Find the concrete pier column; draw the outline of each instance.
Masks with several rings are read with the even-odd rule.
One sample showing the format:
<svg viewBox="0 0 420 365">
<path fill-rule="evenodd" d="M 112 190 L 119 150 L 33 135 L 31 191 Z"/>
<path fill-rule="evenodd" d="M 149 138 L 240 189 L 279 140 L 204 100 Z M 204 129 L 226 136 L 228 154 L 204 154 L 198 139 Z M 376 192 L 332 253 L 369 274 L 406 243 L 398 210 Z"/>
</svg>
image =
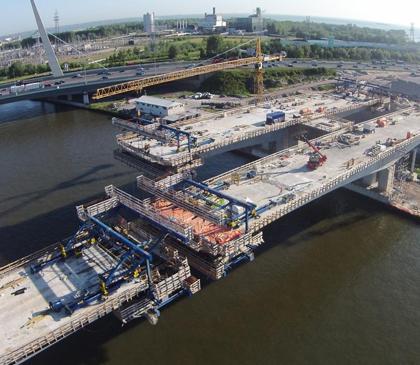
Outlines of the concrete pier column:
<svg viewBox="0 0 420 365">
<path fill-rule="evenodd" d="M 412 157 L 410 171 L 413 172 L 414 172 L 415 168 L 417 152 L 417 148 L 412 151 Z"/>
<path fill-rule="evenodd" d="M 376 183 L 377 179 L 377 173 L 373 173 L 373 174 L 366 176 L 361 180 L 362 185 L 366 187 L 369 187 Z"/>
<path fill-rule="evenodd" d="M 395 165 L 393 165 L 388 168 L 378 172 L 378 188 L 379 192 L 387 194 L 389 194 L 392 192 L 394 180 L 395 170 Z"/>
<path fill-rule="evenodd" d="M 83 102 L 85 105 L 89 105 L 90 103 L 89 94 L 86 92 L 84 92 L 83 95 Z"/>
</svg>

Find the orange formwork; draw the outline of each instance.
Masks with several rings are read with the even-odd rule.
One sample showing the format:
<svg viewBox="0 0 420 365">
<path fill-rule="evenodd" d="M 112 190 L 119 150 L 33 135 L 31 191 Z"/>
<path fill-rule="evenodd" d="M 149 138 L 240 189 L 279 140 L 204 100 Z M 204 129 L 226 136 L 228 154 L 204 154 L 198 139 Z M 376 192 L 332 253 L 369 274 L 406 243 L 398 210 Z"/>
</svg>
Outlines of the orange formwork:
<svg viewBox="0 0 420 365">
<path fill-rule="evenodd" d="M 191 226 L 193 230 L 194 236 L 202 237 L 212 243 L 222 245 L 227 243 L 241 236 L 243 232 L 239 229 L 229 229 L 223 226 L 217 225 L 207 220 L 196 215 L 192 212 L 176 206 L 172 203 L 163 199 L 158 199 L 152 204 L 159 212 L 163 216 L 177 222 L 179 224 L 186 227 Z"/>
</svg>

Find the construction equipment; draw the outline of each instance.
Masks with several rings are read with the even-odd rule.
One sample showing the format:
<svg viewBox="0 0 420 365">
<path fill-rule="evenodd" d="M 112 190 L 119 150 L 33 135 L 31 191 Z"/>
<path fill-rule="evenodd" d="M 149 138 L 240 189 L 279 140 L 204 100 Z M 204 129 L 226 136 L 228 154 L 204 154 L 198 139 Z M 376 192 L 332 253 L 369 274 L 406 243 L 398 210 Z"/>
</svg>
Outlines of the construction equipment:
<svg viewBox="0 0 420 365">
<path fill-rule="evenodd" d="M 144 78 L 114 85 L 98 89 L 92 99 L 97 100 L 112 96 L 134 91 L 139 92 L 143 90 L 144 88 L 169 82 L 222 70 L 235 68 L 243 66 L 255 65 L 255 74 L 254 93 L 261 97 L 264 91 L 263 80 L 263 62 L 267 61 L 282 60 L 283 56 L 282 55 L 274 56 L 267 56 L 263 55 L 261 47 L 261 38 L 256 38 L 256 52 L 255 56 L 238 59 L 190 68 L 159 75 Z"/>
<path fill-rule="evenodd" d="M 301 140 L 305 141 L 312 149 L 314 151 L 310 154 L 309 159 L 307 163 L 307 167 L 311 170 L 315 170 L 319 167 L 323 165 L 327 160 L 327 156 L 321 153 L 320 149 L 308 140 L 305 136 L 301 136 Z"/>
<path fill-rule="evenodd" d="M 382 128 L 386 127 L 387 123 L 387 119 L 384 117 L 380 118 L 379 118 L 376 123 L 378 127 Z"/>
</svg>

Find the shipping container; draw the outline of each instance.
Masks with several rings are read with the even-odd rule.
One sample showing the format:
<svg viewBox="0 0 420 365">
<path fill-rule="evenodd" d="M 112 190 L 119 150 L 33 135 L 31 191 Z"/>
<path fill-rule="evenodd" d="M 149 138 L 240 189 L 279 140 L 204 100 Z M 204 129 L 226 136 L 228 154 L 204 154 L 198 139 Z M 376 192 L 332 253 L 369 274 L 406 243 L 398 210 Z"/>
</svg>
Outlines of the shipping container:
<svg viewBox="0 0 420 365">
<path fill-rule="evenodd" d="M 277 123 L 286 121 L 285 120 L 285 113 L 281 111 L 275 111 L 277 112 L 272 112 L 267 114 L 266 117 L 266 124 L 268 125 Z"/>
</svg>

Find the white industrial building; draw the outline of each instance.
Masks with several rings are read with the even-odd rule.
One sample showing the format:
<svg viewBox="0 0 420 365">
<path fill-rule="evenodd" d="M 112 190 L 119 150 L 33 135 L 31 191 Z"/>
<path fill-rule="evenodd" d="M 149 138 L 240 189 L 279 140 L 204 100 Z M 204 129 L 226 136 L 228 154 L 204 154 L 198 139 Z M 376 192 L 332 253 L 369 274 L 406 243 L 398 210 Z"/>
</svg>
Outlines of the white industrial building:
<svg viewBox="0 0 420 365">
<path fill-rule="evenodd" d="M 216 13 L 216 9 L 217 8 L 213 7 L 213 14 L 207 14 L 206 12 L 203 21 L 202 19 L 199 25 L 202 30 L 208 32 L 214 32 L 221 29 L 226 28 L 226 21 L 223 21 L 223 19 L 222 15 L 217 15 Z"/>
<path fill-rule="evenodd" d="M 155 33 L 155 17 L 154 13 L 147 13 L 143 15 L 143 19 L 144 31 L 145 32 L 149 34 Z"/>
<path fill-rule="evenodd" d="M 157 117 L 162 117 L 162 118 L 182 113 L 185 111 L 185 105 L 181 103 L 173 101 L 155 97 L 147 96 L 143 96 L 135 100 L 136 104 L 136 108 L 139 113 L 144 114 L 148 114 Z"/>
</svg>

